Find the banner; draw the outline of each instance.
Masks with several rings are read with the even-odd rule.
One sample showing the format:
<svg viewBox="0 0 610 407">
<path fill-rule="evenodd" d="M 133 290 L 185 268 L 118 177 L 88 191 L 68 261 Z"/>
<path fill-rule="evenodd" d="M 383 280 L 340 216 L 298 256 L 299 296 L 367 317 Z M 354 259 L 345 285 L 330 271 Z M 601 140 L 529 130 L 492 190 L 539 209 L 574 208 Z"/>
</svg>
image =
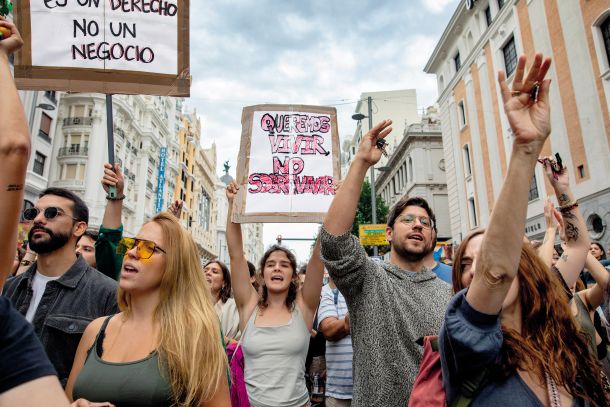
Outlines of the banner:
<svg viewBox="0 0 610 407">
<path fill-rule="evenodd" d="M 361 245 L 366 246 L 389 246 L 389 243 L 386 238 L 386 224 L 372 224 L 364 225 L 360 224 L 359 227 L 359 238 Z"/>
<path fill-rule="evenodd" d="M 146 94 L 172 96 L 189 96 L 190 90 L 189 58 L 189 0 L 20 0 L 15 7 L 15 22 L 24 39 L 24 46 L 15 58 L 15 78 L 18 88 L 24 90 L 53 90 L 79 92 L 96 92 L 110 94 Z"/>
<path fill-rule="evenodd" d="M 340 152 L 336 112 L 336 108 L 299 105 L 258 105 L 244 108 L 242 116 L 242 135 L 237 172 L 237 182 L 242 186 L 234 202 L 233 221 L 238 223 L 257 222 L 322 222 L 335 193 L 333 183 L 340 178 Z"/>
<path fill-rule="evenodd" d="M 162 211 L 163 207 L 163 197 L 165 177 L 166 160 L 167 152 L 167 147 L 161 147 L 160 152 L 158 174 L 158 178 L 156 198 L 155 208 L 155 212 L 158 213 Z"/>
</svg>

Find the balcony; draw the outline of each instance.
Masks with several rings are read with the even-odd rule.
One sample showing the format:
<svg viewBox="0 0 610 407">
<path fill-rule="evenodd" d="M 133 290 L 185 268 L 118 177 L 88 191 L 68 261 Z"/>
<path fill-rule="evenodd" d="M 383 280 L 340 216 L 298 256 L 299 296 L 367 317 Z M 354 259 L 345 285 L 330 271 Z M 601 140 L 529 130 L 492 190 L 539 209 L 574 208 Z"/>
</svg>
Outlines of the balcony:
<svg viewBox="0 0 610 407">
<path fill-rule="evenodd" d="M 154 191 L 154 187 L 152 182 L 147 180 L 146 185 L 147 189 L 151 191 Z"/>
<path fill-rule="evenodd" d="M 123 129 L 118 127 L 115 127 L 114 132 L 116 135 L 122 139 L 125 139 L 125 133 Z"/>
<path fill-rule="evenodd" d="M 82 180 L 61 180 L 57 181 L 53 181 L 51 186 L 69 189 L 84 189 L 85 187 L 85 182 Z"/>
<path fill-rule="evenodd" d="M 63 147 L 59 149 L 58 158 L 60 158 L 70 156 L 76 156 L 87 157 L 88 155 L 88 147 L 73 146 L 71 147 Z"/>
<path fill-rule="evenodd" d="M 68 117 L 63 119 L 63 127 L 72 126 L 91 126 L 92 124 L 93 118 L 89 117 Z"/>
</svg>

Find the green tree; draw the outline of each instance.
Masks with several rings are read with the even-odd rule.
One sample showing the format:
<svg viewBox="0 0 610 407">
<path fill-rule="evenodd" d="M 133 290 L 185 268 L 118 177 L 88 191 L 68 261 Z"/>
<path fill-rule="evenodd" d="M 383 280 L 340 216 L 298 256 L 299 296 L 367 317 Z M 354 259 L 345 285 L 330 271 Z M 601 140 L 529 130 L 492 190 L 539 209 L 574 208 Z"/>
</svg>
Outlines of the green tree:
<svg viewBox="0 0 610 407">
<path fill-rule="evenodd" d="M 369 181 L 365 179 L 362 188 L 352 229 L 352 234 L 359 236 L 359 224 L 372 224 L 372 213 L 371 194 L 371 190 Z M 377 221 L 378 225 L 387 223 L 388 207 L 383 199 L 380 195 L 377 195 L 376 203 Z M 372 254 L 373 252 L 373 246 L 365 246 L 367 253 Z M 380 253 L 383 252 L 384 248 L 380 247 Z"/>
</svg>

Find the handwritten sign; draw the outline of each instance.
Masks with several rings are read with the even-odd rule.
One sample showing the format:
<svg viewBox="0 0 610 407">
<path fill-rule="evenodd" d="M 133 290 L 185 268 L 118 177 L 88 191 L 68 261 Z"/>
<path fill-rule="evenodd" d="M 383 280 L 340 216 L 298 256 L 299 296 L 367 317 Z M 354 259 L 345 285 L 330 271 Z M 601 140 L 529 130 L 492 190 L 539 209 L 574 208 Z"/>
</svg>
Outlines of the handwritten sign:
<svg viewBox="0 0 610 407">
<path fill-rule="evenodd" d="M 388 246 L 389 242 L 387 241 L 385 233 L 386 229 L 386 224 L 370 224 L 368 225 L 359 225 L 359 238 L 361 245 L 370 246 Z"/>
<path fill-rule="evenodd" d="M 15 20 L 24 38 L 24 47 L 17 57 L 15 65 L 15 78 L 19 89 L 114 93 L 151 94 L 179 96 L 188 96 L 190 88 L 189 61 L 189 0 L 25 0 L 18 3 L 15 14 Z"/>
<path fill-rule="evenodd" d="M 261 105 L 244 108 L 242 118 L 242 136 L 238 166 L 237 181 L 242 187 L 235 201 L 233 221 L 242 223 L 247 222 L 321 222 L 335 194 L 334 182 L 340 178 L 339 147 L 336 114 L 335 108 L 295 105 Z"/>
</svg>

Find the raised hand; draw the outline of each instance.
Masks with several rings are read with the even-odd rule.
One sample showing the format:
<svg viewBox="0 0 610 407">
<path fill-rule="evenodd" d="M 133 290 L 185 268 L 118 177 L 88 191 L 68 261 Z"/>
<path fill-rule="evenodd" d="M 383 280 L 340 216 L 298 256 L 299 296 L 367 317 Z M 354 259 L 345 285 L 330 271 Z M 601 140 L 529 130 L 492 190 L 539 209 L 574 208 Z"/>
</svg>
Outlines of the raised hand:
<svg viewBox="0 0 610 407">
<path fill-rule="evenodd" d="M 544 59 L 542 54 L 536 54 L 532 65 L 524 80 L 526 56 L 521 56 L 518 61 L 512 86 L 512 92 L 508 87 L 506 80 L 506 74 L 501 70 L 498 75 L 498 81 L 500 86 L 506 114 L 514 136 L 516 144 L 525 144 L 536 143 L 541 147 L 551 131 L 549 102 L 548 98 L 550 85 L 550 79 L 544 79 L 551 65 L 551 58 Z M 532 90 L 539 85 L 537 101 L 531 96 Z"/>
<path fill-rule="evenodd" d="M 547 197 L 545 201 L 544 208 L 544 215 L 547 229 L 552 227 L 556 228 L 558 224 L 557 220 L 555 216 L 555 209 L 550 197 Z"/>
<path fill-rule="evenodd" d="M 227 185 L 226 190 L 226 195 L 230 205 L 232 203 L 240 187 L 239 186 L 235 181 L 232 181 L 231 183 Z"/>
<path fill-rule="evenodd" d="M 0 26 L 11 32 L 10 36 L 4 37 L 0 42 L 0 54 L 8 55 L 13 53 L 19 50 L 23 45 L 23 40 L 20 34 L 15 25 L 4 18 L 0 16 Z"/>
<path fill-rule="evenodd" d="M 553 172 L 553 166 L 555 163 L 553 157 L 547 157 L 549 156 L 539 159 L 544 167 L 545 173 L 546 176 L 556 192 L 559 191 L 561 192 L 567 190 L 569 187 L 569 177 L 567 169 L 564 165 L 560 172 Z"/>
<path fill-rule="evenodd" d="M 114 169 L 108 162 L 104 166 L 104 174 L 101 181 L 103 188 L 107 193 L 110 186 L 115 186 L 117 189 L 117 193 L 119 197 L 124 196 L 124 178 L 121 170 L 119 165 L 115 162 Z"/>
<path fill-rule="evenodd" d="M 177 218 L 180 219 L 184 203 L 184 201 L 180 200 L 176 200 L 168 207 L 167 211 L 173 215 Z"/>
<path fill-rule="evenodd" d="M 376 147 L 377 140 L 385 138 L 392 130 L 391 126 L 392 122 L 391 120 L 383 120 L 374 127 L 362 138 L 355 158 L 362 160 L 370 166 L 376 164 L 380 159 L 382 154 L 382 150 Z"/>
</svg>

